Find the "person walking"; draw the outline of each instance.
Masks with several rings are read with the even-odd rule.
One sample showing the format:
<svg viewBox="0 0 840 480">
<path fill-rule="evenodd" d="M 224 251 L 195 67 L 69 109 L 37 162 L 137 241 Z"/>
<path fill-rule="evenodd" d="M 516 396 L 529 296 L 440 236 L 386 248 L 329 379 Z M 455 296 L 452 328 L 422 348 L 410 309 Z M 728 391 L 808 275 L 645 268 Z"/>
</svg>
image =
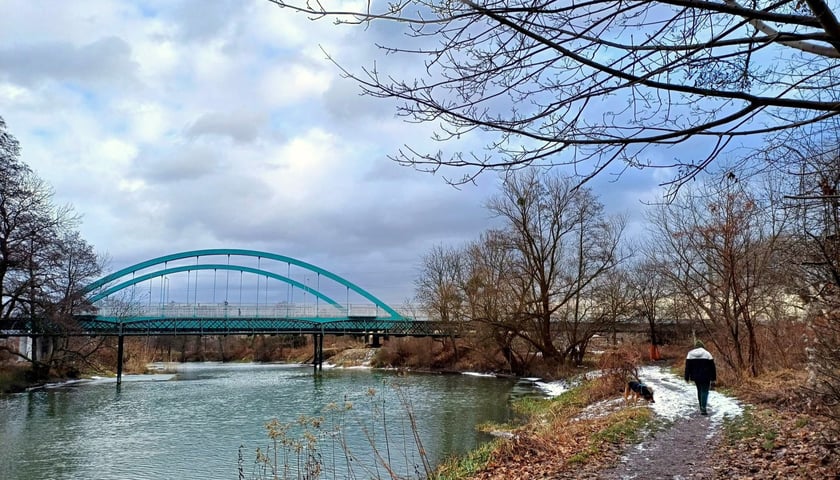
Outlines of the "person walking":
<svg viewBox="0 0 840 480">
<path fill-rule="evenodd" d="M 713 384 L 716 380 L 716 367 L 713 357 L 710 352 L 705 349 L 702 341 L 696 340 L 694 346 L 695 348 L 689 351 L 686 357 L 685 368 L 685 381 L 694 381 L 696 386 L 701 415 L 707 415 L 707 403 L 709 392 Z"/>
</svg>

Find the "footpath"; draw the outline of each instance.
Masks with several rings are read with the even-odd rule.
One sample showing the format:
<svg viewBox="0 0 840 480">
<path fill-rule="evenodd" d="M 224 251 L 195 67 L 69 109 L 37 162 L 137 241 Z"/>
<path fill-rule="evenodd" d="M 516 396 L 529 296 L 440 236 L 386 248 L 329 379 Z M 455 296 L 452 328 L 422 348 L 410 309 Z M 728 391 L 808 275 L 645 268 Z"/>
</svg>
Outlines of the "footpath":
<svg viewBox="0 0 840 480">
<path fill-rule="evenodd" d="M 666 421 L 666 426 L 650 434 L 647 438 L 627 452 L 616 467 L 600 472 L 598 479 L 708 479 L 714 476 L 713 464 L 707 461 L 721 437 L 721 430 L 724 418 L 740 416 L 743 410 L 738 402 L 715 391 L 710 392 L 708 416 L 700 416 L 695 386 L 679 377 L 654 366 L 641 368 L 639 377 L 654 389 L 656 403 L 650 404 L 658 419 Z"/>
</svg>

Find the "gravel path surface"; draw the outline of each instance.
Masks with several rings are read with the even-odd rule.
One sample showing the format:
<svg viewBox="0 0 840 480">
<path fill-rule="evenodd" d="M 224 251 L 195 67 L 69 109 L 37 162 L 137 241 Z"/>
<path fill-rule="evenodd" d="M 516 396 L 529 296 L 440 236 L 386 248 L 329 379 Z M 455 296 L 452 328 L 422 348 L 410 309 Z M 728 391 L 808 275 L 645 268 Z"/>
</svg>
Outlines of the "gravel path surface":
<svg viewBox="0 0 840 480">
<path fill-rule="evenodd" d="M 714 470 L 711 464 L 704 461 L 708 453 L 712 451 L 719 439 L 719 434 L 709 436 L 712 427 L 709 418 L 696 415 L 691 418 L 681 419 L 668 428 L 656 433 L 635 447 L 622 458 L 618 466 L 599 473 L 600 479 L 711 479 L 714 475 Z"/>
</svg>

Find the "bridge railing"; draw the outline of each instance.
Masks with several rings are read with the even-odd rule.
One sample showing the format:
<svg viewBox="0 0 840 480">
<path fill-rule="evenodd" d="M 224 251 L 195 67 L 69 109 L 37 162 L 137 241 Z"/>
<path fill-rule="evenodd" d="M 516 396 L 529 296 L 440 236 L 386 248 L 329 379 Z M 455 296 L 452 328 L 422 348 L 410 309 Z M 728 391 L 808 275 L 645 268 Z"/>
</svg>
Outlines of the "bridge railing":
<svg viewBox="0 0 840 480">
<path fill-rule="evenodd" d="M 279 304 L 275 305 L 253 304 L 185 304 L 169 303 L 167 304 L 136 305 L 129 307 L 117 307 L 103 306 L 98 308 L 96 314 L 101 317 L 122 318 L 141 317 L 174 318 L 291 318 L 381 317 L 390 315 L 374 305 L 353 305 L 337 308 L 331 305 L 299 304 Z"/>
</svg>

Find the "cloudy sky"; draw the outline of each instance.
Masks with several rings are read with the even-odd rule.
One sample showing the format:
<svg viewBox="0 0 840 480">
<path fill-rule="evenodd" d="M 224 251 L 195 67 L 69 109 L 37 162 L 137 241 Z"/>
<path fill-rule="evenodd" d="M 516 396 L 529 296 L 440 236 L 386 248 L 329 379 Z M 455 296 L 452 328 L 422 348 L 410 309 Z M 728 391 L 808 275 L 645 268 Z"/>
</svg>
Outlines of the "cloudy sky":
<svg viewBox="0 0 840 480">
<path fill-rule="evenodd" d="M 430 128 L 396 119 L 392 103 L 366 97 L 325 58 L 324 50 L 347 66 L 369 65 L 381 55 L 372 45 L 376 35 L 395 34 L 386 27 L 367 30 L 316 21 L 277 8 L 265 0 L 63 1 L 6 0 L 0 20 L 0 114 L 22 145 L 22 159 L 54 188 L 57 203 L 71 203 L 83 217 L 81 233 L 100 253 L 110 256 L 109 271 L 160 255 L 203 248 L 242 248 L 268 251 L 304 260 L 348 278 L 387 302 L 397 304 L 411 298 L 421 256 L 436 244 L 461 245 L 493 224 L 482 203 L 500 184 L 495 174 L 482 175 L 476 184 L 455 189 L 438 176 L 403 168 L 386 158 L 404 144 L 429 145 Z M 592 184 L 610 211 L 639 219 L 640 199 L 655 195 L 658 171 L 628 174 L 615 184 L 607 175 Z"/>
</svg>

